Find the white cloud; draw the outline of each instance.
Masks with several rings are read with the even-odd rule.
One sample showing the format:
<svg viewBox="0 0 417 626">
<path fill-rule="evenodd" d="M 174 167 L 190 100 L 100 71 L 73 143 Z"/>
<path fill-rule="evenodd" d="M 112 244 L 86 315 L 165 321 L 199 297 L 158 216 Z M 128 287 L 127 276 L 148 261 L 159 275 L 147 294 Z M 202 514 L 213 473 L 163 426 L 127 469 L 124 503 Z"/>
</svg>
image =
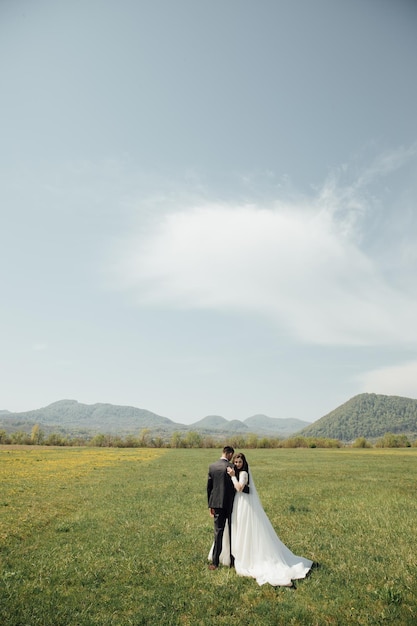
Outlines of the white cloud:
<svg viewBox="0 0 417 626">
<path fill-rule="evenodd" d="M 164 212 L 163 216 L 141 224 L 122 244 L 118 252 L 117 267 L 120 287 L 134 291 L 139 304 L 186 309 L 206 309 L 259 315 L 277 324 L 304 342 L 333 345 L 367 345 L 417 342 L 416 320 L 417 304 L 415 290 L 387 279 L 377 260 L 360 247 L 361 215 L 371 208 L 362 190 L 365 178 L 374 180 L 376 173 L 396 166 L 400 159 L 387 157 L 362 174 L 356 183 L 343 187 L 336 177 L 330 178 L 315 198 L 274 203 L 268 206 L 252 203 L 238 204 L 206 202 L 180 203 Z"/>
<path fill-rule="evenodd" d="M 412 361 L 399 365 L 379 368 L 365 373 L 360 377 L 360 382 L 364 392 L 379 393 L 389 395 L 397 395 L 406 397 L 417 398 L 417 361 Z"/>
<path fill-rule="evenodd" d="M 399 148 L 379 155 L 368 165 L 357 170 L 355 175 L 351 176 L 353 167 L 345 164 L 331 172 L 322 188 L 318 192 L 318 205 L 337 219 L 340 228 L 344 230 L 347 235 L 355 236 L 359 243 L 362 237 L 361 229 L 363 225 L 361 218 L 368 214 L 377 212 L 379 199 L 372 189 L 375 184 L 378 189 L 381 180 L 399 170 L 415 158 L 417 151 L 417 143 L 411 146 Z M 398 214 L 398 207 L 394 207 L 395 211 L 395 222 L 401 224 L 403 220 Z"/>
</svg>

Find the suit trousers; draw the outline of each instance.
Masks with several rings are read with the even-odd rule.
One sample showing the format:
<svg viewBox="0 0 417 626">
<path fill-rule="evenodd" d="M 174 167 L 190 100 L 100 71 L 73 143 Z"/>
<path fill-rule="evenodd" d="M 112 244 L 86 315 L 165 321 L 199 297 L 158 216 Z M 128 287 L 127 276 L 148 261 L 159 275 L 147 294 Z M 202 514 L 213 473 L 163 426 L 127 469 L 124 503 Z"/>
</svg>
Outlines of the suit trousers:
<svg viewBox="0 0 417 626">
<path fill-rule="evenodd" d="M 231 547 L 231 513 L 224 509 L 220 508 L 214 508 L 214 541 L 212 561 L 213 565 L 218 566 L 222 549 L 223 537 L 226 524 L 228 520 L 229 544 Z M 231 561 L 233 556 L 230 553 Z"/>
</svg>

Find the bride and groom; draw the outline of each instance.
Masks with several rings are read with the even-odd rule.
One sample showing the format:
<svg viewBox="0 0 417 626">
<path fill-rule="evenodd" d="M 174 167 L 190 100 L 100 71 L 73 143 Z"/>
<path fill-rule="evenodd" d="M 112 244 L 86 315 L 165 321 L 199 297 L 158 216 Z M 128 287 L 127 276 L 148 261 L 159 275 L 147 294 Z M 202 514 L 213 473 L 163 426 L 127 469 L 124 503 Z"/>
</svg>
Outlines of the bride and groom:
<svg viewBox="0 0 417 626">
<path fill-rule="evenodd" d="M 230 446 L 224 446 L 221 458 L 209 466 L 207 485 L 208 506 L 214 520 L 214 541 L 208 557 L 211 562 L 209 568 L 215 570 L 222 564 L 230 567 L 234 566 L 237 574 L 255 578 L 260 585 L 268 583 L 274 586 L 293 586 L 292 580 L 304 578 L 313 566 L 313 561 L 293 554 L 277 536 L 261 504 L 245 455 L 241 453 L 234 456 L 234 449 Z"/>
</svg>

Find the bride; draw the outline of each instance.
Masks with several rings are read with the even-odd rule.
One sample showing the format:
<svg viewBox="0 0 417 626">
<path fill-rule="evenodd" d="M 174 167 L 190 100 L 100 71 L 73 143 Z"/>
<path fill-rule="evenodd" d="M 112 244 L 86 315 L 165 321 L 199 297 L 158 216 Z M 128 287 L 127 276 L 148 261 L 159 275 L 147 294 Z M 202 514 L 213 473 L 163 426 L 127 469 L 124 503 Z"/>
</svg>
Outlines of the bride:
<svg viewBox="0 0 417 626">
<path fill-rule="evenodd" d="M 259 585 L 268 583 L 274 586 L 292 586 L 292 580 L 304 578 L 312 567 L 313 561 L 293 554 L 281 541 L 276 534 L 263 508 L 258 495 L 244 453 L 239 453 L 233 458 L 234 468 L 228 469 L 236 490 L 232 513 L 231 532 L 232 553 L 234 558 L 234 564 L 237 574 L 255 578 Z M 229 533 L 225 532 L 220 562 L 225 565 L 230 565 Z"/>
</svg>

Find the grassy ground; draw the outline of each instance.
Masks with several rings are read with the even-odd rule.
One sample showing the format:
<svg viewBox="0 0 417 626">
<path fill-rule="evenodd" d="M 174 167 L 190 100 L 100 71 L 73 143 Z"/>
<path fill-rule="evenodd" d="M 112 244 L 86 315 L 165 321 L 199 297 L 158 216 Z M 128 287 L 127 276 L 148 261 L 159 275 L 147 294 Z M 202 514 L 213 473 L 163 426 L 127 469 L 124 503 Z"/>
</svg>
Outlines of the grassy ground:
<svg viewBox="0 0 417 626">
<path fill-rule="evenodd" d="M 415 548 L 417 449 L 323 450 L 251 450 L 246 452 L 262 502 L 281 539 L 295 552 L 321 564 L 307 579 L 298 582 L 296 590 L 260 586 L 252 579 L 239 577 L 226 567 L 210 573 L 206 558 L 212 539 L 212 521 L 207 512 L 205 488 L 208 464 L 220 455 L 217 450 L 176 450 L 53 448 L 0 448 L 0 625 L 9 626 L 226 625 L 252 626 L 261 625 L 386 624 L 405 625 L 417 623 L 417 554 Z"/>
</svg>

